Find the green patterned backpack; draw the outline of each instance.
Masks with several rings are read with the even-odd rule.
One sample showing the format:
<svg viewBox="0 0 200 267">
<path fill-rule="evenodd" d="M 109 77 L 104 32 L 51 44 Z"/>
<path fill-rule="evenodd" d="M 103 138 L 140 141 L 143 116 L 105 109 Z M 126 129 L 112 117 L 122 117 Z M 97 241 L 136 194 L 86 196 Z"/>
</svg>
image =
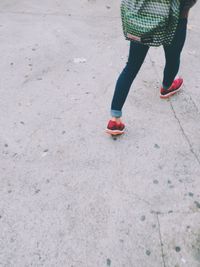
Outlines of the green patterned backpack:
<svg viewBox="0 0 200 267">
<path fill-rule="evenodd" d="M 180 12 L 180 0 L 122 0 L 121 7 L 121 13 L 124 36 L 128 40 L 142 43 L 146 45 L 152 46 L 169 45 L 172 41 L 178 24 Z"/>
</svg>

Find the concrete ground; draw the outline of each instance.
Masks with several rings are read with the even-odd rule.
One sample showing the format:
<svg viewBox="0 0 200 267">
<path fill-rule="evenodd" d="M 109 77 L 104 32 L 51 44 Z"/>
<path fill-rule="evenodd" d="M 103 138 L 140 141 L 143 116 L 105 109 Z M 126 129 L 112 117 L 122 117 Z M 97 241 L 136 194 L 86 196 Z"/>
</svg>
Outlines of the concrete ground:
<svg viewBox="0 0 200 267">
<path fill-rule="evenodd" d="M 199 51 L 200 39 L 199 4 L 192 10 L 189 22 L 187 41 L 183 54 L 180 73 L 185 77 L 185 85 L 182 91 L 168 101 L 164 101 L 159 98 L 159 89 L 164 63 L 163 48 L 152 48 L 132 88 L 124 109 L 124 120 L 127 126 L 127 133 L 115 141 L 104 133 L 109 115 L 109 108 L 116 80 L 126 61 L 128 50 L 128 43 L 123 38 L 119 13 L 120 1 L 110 0 L 14 0 L 10 1 L 2 0 L 0 4 L 0 93 L 0 266 L 5 267 L 108 267 L 200 267 L 200 261 L 200 87 Z"/>
</svg>

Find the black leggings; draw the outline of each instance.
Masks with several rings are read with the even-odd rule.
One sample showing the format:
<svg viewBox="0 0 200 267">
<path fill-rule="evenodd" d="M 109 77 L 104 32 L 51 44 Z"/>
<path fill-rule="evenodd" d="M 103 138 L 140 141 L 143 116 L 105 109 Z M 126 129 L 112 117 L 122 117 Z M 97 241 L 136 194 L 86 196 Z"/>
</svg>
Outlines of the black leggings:
<svg viewBox="0 0 200 267">
<path fill-rule="evenodd" d="M 122 113 L 121 111 L 126 99 L 129 92 L 131 86 L 146 56 L 150 46 L 143 45 L 138 43 L 130 42 L 130 48 L 128 60 L 126 66 L 118 78 L 113 98 L 111 106 L 111 115 L 115 117 L 121 117 Z M 178 72 L 180 64 L 180 56 L 185 42 L 187 25 L 187 19 L 180 19 L 174 38 L 170 46 L 163 46 L 164 49 L 166 62 L 164 70 L 163 85 L 169 88 Z"/>
</svg>

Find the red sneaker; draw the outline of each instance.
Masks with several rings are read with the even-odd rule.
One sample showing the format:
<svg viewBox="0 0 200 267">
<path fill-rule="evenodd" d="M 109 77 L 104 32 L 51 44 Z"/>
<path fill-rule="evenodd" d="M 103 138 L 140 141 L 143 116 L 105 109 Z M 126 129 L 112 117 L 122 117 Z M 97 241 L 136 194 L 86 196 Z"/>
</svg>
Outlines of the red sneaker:
<svg viewBox="0 0 200 267">
<path fill-rule="evenodd" d="M 163 89 L 165 88 L 161 87 L 160 92 L 160 98 L 165 99 L 165 98 L 169 98 L 171 96 L 175 94 L 180 90 L 183 83 L 183 79 L 181 78 L 177 78 L 179 79 L 174 80 L 172 84 L 168 89 Z"/>
<path fill-rule="evenodd" d="M 120 135 L 124 133 L 124 130 L 125 126 L 122 122 L 118 122 L 110 120 L 108 123 L 107 127 L 106 132 L 111 135 Z"/>
</svg>

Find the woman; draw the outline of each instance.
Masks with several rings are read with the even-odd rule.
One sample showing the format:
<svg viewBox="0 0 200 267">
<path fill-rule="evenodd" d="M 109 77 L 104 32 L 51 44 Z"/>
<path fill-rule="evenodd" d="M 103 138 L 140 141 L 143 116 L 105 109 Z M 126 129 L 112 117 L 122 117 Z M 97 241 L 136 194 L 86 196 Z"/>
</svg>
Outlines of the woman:
<svg viewBox="0 0 200 267">
<path fill-rule="evenodd" d="M 108 123 L 106 132 L 112 135 L 116 135 L 123 134 L 125 126 L 121 120 L 122 112 L 122 108 L 129 92 L 129 90 L 144 60 L 149 49 L 149 46 L 138 43 L 130 42 L 130 48 L 128 60 L 126 66 L 120 75 L 117 82 L 111 106 L 111 115 L 112 117 Z M 180 63 L 180 56 L 185 42 L 187 26 L 187 20 L 190 8 L 198 1 L 196 0 L 181 0 L 180 17 L 176 32 L 172 42 L 170 46 L 164 46 L 164 49 L 166 61 L 164 72 L 163 82 L 160 91 L 160 98 L 166 99 L 178 92 L 180 90 L 183 83 L 183 79 L 179 78 L 175 79 L 179 69 Z"/>
</svg>

